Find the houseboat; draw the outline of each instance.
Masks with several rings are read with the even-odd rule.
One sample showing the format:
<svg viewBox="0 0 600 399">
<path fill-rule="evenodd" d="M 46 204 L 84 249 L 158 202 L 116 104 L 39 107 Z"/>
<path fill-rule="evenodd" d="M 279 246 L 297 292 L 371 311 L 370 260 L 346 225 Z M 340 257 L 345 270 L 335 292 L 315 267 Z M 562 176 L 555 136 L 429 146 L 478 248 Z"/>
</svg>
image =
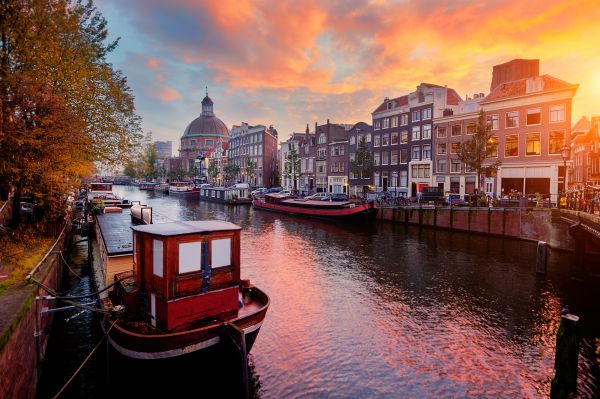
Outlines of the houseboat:
<svg viewBox="0 0 600 399">
<path fill-rule="evenodd" d="M 219 202 L 231 205 L 249 204 L 251 203 L 250 192 L 249 188 L 240 188 L 232 187 L 228 188 L 222 187 L 205 187 L 200 189 L 200 199 L 206 201 Z"/>
<path fill-rule="evenodd" d="M 187 221 L 133 226 L 129 220 L 112 213 L 98 216 L 98 246 L 105 244 L 117 253 L 122 246 L 131 260 L 127 271 L 99 262 L 97 274 L 105 279 L 97 278 L 99 291 L 108 286 L 109 281 L 114 284 L 111 291 L 101 292 L 99 300 L 101 309 L 110 313 L 102 319 L 102 326 L 111 346 L 124 356 L 136 359 L 159 359 L 170 358 L 214 347 L 222 341 L 229 341 L 236 336 L 245 353 L 250 351 L 264 320 L 269 304 L 268 295 L 240 277 L 240 227 L 225 221 Z M 117 227 L 127 224 L 131 234 L 127 235 Z M 116 227 L 118 235 L 112 237 Z"/>
<path fill-rule="evenodd" d="M 169 195 L 199 195 L 200 189 L 192 182 L 171 182 L 169 186 Z"/>
<path fill-rule="evenodd" d="M 112 183 L 106 182 L 93 182 L 88 185 L 88 189 L 87 193 L 88 197 L 88 201 L 93 202 L 100 201 L 104 207 L 109 206 L 130 207 L 131 205 L 127 199 L 123 199 L 113 193 L 112 188 Z"/>
<path fill-rule="evenodd" d="M 167 183 L 159 183 L 154 187 L 154 191 L 157 192 L 159 192 L 163 194 L 169 194 L 169 184 Z"/>
<path fill-rule="evenodd" d="M 158 183 L 154 182 L 144 182 L 139 185 L 139 189 L 142 190 L 150 191 L 154 191 Z"/>
<path fill-rule="evenodd" d="M 252 200 L 253 208 L 261 210 L 266 210 L 296 215 L 334 220 L 350 220 L 371 219 L 375 217 L 378 210 L 374 202 L 370 202 L 358 200 L 344 201 L 334 201 L 312 200 L 297 198 L 291 196 L 274 193 L 265 195 L 264 198 L 257 198 Z"/>
</svg>

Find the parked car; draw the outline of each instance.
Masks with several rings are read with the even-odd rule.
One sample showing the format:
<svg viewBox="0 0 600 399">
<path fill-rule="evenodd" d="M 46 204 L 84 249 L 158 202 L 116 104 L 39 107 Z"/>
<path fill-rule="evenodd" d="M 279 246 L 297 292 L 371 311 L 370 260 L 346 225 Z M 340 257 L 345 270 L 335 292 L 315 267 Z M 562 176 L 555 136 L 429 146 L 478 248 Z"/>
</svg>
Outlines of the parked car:
<svg viewBox="0 0 600 399">
<path fill-rule="evenodd" d="M 259 188 L 251 192 L 251 194 L 253 197 L 259 195 L 263 195 L 269 190 L 266 188 Z"/>
<path fill-rule="evenodd" d="M 326 197 L 328 196 L 328 194 L 324 192 L 320 192 L 309 196 L 305 197 L 305 199 L 312 200 L 321 200 Z"/>
<path fill-rule="evenodd" d="M 323 199 L 322 197 L 322 201 L 330 201 L 328 200 L 335 201 L 348 201 L 348 199 L 349 199 L 347 195 L 342 193 L 335 193 L 327 195 Z"/>
<path fill-rule="evenodd" d="M 283 190 L 283 187 L 273 187 L 269 188 L 266 192 L 267 193 L 277 193 Z"/>
<path fill-rule="evenodd" d="M 285 196 L 291 196 L 292 194 L 292 192 L 291 191 L 286 189 L 287 190 L 283 190 L 279 192 L 280 195 Z"/>
</svg>

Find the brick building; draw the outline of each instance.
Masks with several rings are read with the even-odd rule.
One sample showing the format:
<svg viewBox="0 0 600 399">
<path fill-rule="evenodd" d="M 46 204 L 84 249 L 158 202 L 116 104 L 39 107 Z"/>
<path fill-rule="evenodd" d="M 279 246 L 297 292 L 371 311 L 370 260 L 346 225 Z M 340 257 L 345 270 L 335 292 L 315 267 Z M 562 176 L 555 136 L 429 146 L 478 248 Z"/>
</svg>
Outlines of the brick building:
<svg viewBox="0 0 600 399">
<path fill-rule="evenodd" d="M 231 134 L 229 138 L 228 151 L 228 162 L 238 166 L 239 168 L 239 174 L 234 179 L 239 182 L 247 182 L 253 187 L 270 187 L 276 182 L 277 160 L 277 148 L 278 132 L 272 125 L 268 127 L 261 125 L 251 126 L 244 122 L 239 126 L 232 127 Z M 248 169 L 248 161 L 252 161 L 254 167 L 254 171 Z"/>
</svg>

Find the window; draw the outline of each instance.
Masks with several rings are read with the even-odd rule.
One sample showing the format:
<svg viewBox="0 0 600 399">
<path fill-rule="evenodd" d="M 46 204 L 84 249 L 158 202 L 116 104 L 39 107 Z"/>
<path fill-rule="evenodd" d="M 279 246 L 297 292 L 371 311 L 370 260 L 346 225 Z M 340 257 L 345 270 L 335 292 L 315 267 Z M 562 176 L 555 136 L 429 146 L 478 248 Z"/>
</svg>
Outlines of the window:
<svg viewBox="0 0 600 399">
<path fill-rule="evenodd" d="M 383 152 L 382 153 L 382 165 L 388 165 L 389 163 L 389 152 L 387 151 Z"/>
<path fill-rule="evenodd" d="M 397 185 L 398 177 L 398 173 L 397 171 L 393 171 L 391 176 L 390 183 L 389 185 L 392 187 L 396 187 Z"/>
<path fill-rule="evenodd" d="M 412 111 L 412 120 L 413 122 L 418 121 L 420 121 L 420 111 L 416 110 L 418 111 Z"/>
<path fill-rule="evenodd" d="M 351 136 L 350 139 L 350 145 L 354 145 L 356 144 L 356 140 L 355 136 Z"/>
<path fill-rule="evenodd" d="M 422 139 L 430 139 L 431 137 L 431 125 L 429 124 L 422 126 Z"/>
<path fill-rule="evenodd" d="M 380 174 L 377 170 L 373 175 L 374 183 L 375 186 L 380 186 Z"/>
<path fill-rule="evenodd" d="M 459 125 L 453 125 L 451 129 L 451 135 L 452 137 L 456 136 L 460 136 L 461 134 L 461 126 Z"/>
<path fill-rule="evenodd" d="M 398 132 L 395 132 L 391 133 L 391 145 L 395 145 L 398 144 Z"/>
<path fill-rule="evenodd" d="M 320 158 L 325 158 L 325 150 L 326 152 L 325 148 L 318 148 L 317 151 L 317 157 Z"/>
<path fill-rule="evenodd" d="M 391 127 L 393 128 L 398 127 L 398 116 L 395 116 L 391 118 Z"/>
<path fill-rule="evenodd" d="M 498 130 L 499 128 L 499 116 L 497 115 L 490 115 L 486 117 L 488 125 L 490 126 L 491 130 Z"/>
<path fill-rule="evenodd" d="M 528 135 L 527 133 L 526 146 L 526 155 L 540 155 L 540 134 L 538 133 L 529 133 Z"/>
<path fill-rule="evenodd" d="M 337 147 L 335 146 L 331 146 L 330 149 L 330 154 L 331 156 L 335 156 L 338 155 L 336 149 L 337 151 Z"/>
<path fill-rule="evenodd" d="M 555 106 L 550 106 L 550 122 L 552 123 L 565 121 L 565 105 L 553 105 Z"/>
<path fill-rule="evenodd" d="M 476 125 L 474 124 L 468 124 L 466 128 L 466 134 L 468 135 L 472 135 L 476 133 Z"/>
<path fill-rule="evenodd" d="M 423 109 L 423 118 L 421 119 L 426 120 L 431 119 L 432 111 L 432 109 L 430 108 L 425 108 L 427 109 Z"/>
<path fill-rule="evenodd" d="M 508 128 L 514 128 L 519 126 L 519 116 L 517 111 L 511 111 L 513 112 L 508 112 L 506 113 L 505 122 L 505 127 Z"/>
<path fill-rule="evenodd" d="M 389 144 L 389 134 L 387 133 L 382 135 L 382 140 L 381 145 L 384 146 L 388 146 Z"/>
<path fill-rule="evenodd" d="M 487 143 L 487 147 L 486 151 L 487 151 L 490 157 L 497 157 L 498 155 L 498 138 L 497 136 L 493 136 L 488 139 Z"/>
<path fill-rule="evenodd" d="M 453 154 L 458 154 L 460 149 L 461 143 L 459 142 L 454 142 L 452 143 L 451 144 L 451 148 L 450 153 Z"/>
<path fill-rule="evenodd" d="M 390 164 L 393 165 L 397 165 L 398 163 L 398 151 L 394 150 L 395 151 L 391 151 L 391 160 Z"/>
<path fill-rule="evenodd" d="M 399 183 L 400 187 L 407 187 L 408 185 L 408 171 L 406 170 L 400 170 L 399 175 Z"/>
<path fill-rule="evenodd" d="M 535 109 L 531 109 L 527 110 L 526 123 L 526 125 L 530 126 L 531 125 L 537 125 L 541 124 L 541 108 L 537 108 Z"/>
<path fill-rule="evenodd" d="M 447 137 L 446 128 L 444 127 L 438 127 L 437 130 L 437 137 L 440 138 L 445 138 Z"/>
<path fill-rule="evenodd" d="M 422 158 L 425 159 L 431 159 L 431 145 L 423 145 L 422 152 Z"/>
<path fill-rule="evenodd" d="M 381 156 L 379 152 L 375 152 L 374 155 L 374 164 L 375 166 L 379 166 L 380 164 L 380 158 Z"/>
<path fill-rule="evenodd" d="M 445 155 L 447 152 L 447 144 L 445 143 L 438 143 L 437 148 L 437 154 L 441 155 Z"/>
<path fill-rule="evenodd" d="M 353 153 L 350 153 L 349 155 L 349 159 L 350 161 L 354 161 L 355 159 L 355 155 L 357 154 Z"/>
<path fill-rule="evenodd" d="M 518 135 L 510 135 L 505 137 L 505 157 L 518 156 Z"/>
<path fill-rule="evenodd" d="M 384 118 L 382 122 L 383 122 L 382 127 L 384 129 L 390 128 L 389 127 L 389 118 Z"/>
<path fill-rule="evenodd" d="M 549 135 L 549 154 L 560 154 L 561 150 L 562 145 L 563 147 L 564 141 L 564 131 L 551 131 Z"/>
<path fill-rule="evenodd" d="M 440 173 L 446 173 L 447 161 L 444 159 L 440 159 L 438 160 L 437 161 L 437 172 Z"/>
<path fill-rule="evenodd" d="M 450 172 L 453 173 L 460 173 L 461 171 L 461 161 L 457 159 L 452 159 L 451 162 L 451 167 Z"/>
<path fill-rule="evenodd" d="M 408 114 L 402 114 L 400 117 L 400 122 L 401 126 L 404 126 L 408 124 Z"/>
<path fill-rule="evenodd" d="M 326 141 L 325 134 L 322 133 L 319 135 L 318 144 L 324 144 Z"/>
<path fill-rule="evenodd" d="M 473 167 L 468 165 L 469 164 L 465 164 L 465 172 L 468 173 L 475 173 L 476 171 Z"/>
<path fill-rule="evenodd" d="M 421 138 L 421 130 L 420 126 L 413 126 L 412 131 L 412 140 L 420 140 Z"/>
<path fill-rule="evenodd" d="M 366 142 L 371 142 L 371 136 L 372 138 L 371 134 L 367 134 L 366 137 Z"/>
<path fill-rule="evenodd" d="M 420 160 L 421 158 L 421 147 L 419 146 L 413 146 L 412 149 L 412 155 L 411 160 Z"/>
<path fill-rule="evenodd" d="M 196 141 L 197 140 L 193 139 L 191 141 L 191 148 L 195 148 L 196 146 Z"/>
<path fill-rule="evenodd" d="M 401 149 L 400 152 L 400 163 L 402 164 L 406 164 L 408 161 L 408 150 L 406 149 Z"/>
<path fill-rule="evenodd" d="M 380 135 L 374 135 L 373 138 L 374 136 L 374 141 L 373 146 L 375 147 L 379 147 L 380 145 Z"/>
<path fill-rule="evenodd" d="M 153 274 L 159 277 L 163 277 L 163 241 L 154 239 L 153 242 Z"/>
<path fill-rule="evenodd" d="M 429 178 L 430 176 L 430 165 L 428 164 L 422 164 L 418 165 L 412 165 L 412 177 L 417 178 Z"/>
<path fill-rule="evenodd" d="M 202 257 L 201 250 L 202 242 L 191 242 L 189 243 L 179 243 L 179 258 L 178 273 L 180 274 L 192 272 L 201 270 L 201 261 Z"/>
<path fill-rule="evenodd" d="M 374 123 L 374 130 L 378 130 L 381 129 L 381 120 L 375 120 Z"/>
<path fill-rule="evenodd" d="M 401 134 L 401 144 L 407 144 L 408 142 L 408 131 L 402 131 Z"/>
</svg>

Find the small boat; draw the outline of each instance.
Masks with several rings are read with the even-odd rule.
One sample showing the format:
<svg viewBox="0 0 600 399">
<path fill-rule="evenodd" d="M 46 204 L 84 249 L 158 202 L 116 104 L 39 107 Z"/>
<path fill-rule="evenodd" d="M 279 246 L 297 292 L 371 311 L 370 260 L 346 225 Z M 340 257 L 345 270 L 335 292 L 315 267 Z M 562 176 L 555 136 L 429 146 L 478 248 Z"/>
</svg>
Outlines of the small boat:
<svg viewBox="0 0 600 399">
<path fill-rule="evenodd" d="M 252 202 L 254 208 L 256 209 L 273 211 L 296 215 L 334 220 L 350 220 L 371 219 L 375 217 L 378 210 L 374 202 L 358 200 L 344 201 L 328 201 L 303 199 L 292 196 L 274 193 L 265 195 L 264 198 L 255 198 Z"/>
<path fill-rule="evenodd" d="M 200 191 L 200 188 L 196 186 L 193 182 L 171 182 L 169 186 L 169 195 L 198 195 Z"/>
<path fill-rule="evenodd" d="M 225 203 L 229 205 L 251 204 L 250 191 L 248 188 L 238 188 L 233 186 L 228 188 L 224 187 L 202 187 L 200 190 L 200 199 L 206 201 Z"/>
<path fill-rule="evenodd" d="M 154 191 L 157 192 L 159 192 L 165 194 L 169 194 L 169 184 L 167 183 L 159 183 L 154 187 Z"/>
<path fill-rule="evenodd" d="M 116 195 L 112 191 L 112 183 L 102 182 L 91 182 L 88 187 L 88 201 L 93 202 L 100 202 L 103 206 L 108 207 L 115 206 L 122 207 L 126 208 L 131 206 L 130 202 L 126 199 L 123 199 Z"/>
<path fill-rule="evenodd" d="M 142 190 L 150 191 L 154 191 L 156 186 L 158 185 L 158 183 L 152 182 L 144 182 L 139 185 L 139 189 Z"/>
<path fill-rule="evenodd" d="M 222 221 L 191 221 L 129 226 L 133 233 L 130 246 L 120 245 L 110 238 L 111 230 L 117 222 L 127 223 L 127 219 L 115 214 L 99 215 L 98 232 L 98 251 L 108 254 L 107 259 L 111 258 L 109 247 L 114 246 L 114 258 L 128 256 L 133 260 L 129 270 L 114 273 L 114 287 L 110 294 L 103 293 L 99 298 L 102 311 L 109 313 L 102 319 L 101 324 L 111 346 L 124 356 L 136 359 L 158 359 L 171 358 L 213 347 L 221 342 L 235 342 L 238 348 L 245 348 L 245 353 L 250 352 L 263 322 L 269 305 L 269 296 L 248 281 L 240 279 L 240 227 L 231 223 Z M 103 243 L 109 244 L 103 251 Z M 128 251 L 126 255 L 123 251 L 124 246 Z"/>
</svg>

